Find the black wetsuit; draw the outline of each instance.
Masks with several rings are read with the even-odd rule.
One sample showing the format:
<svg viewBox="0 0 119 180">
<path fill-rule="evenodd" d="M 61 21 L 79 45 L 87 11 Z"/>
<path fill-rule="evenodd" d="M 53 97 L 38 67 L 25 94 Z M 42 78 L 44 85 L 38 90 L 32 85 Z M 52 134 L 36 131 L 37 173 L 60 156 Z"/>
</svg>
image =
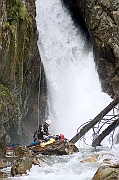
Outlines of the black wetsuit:
<svg viewBox="0 0 119 180">
<path fill-rule="evenodd" d="M 48 136 L 49 133 L 48 128 L 46 124 L 42 124 L 44 125 L 39 125 L 39 127 L 35 132 L 33 136 L 34 141 L 40 140 L 44 140 L 46 136 Z"/>
</svg>

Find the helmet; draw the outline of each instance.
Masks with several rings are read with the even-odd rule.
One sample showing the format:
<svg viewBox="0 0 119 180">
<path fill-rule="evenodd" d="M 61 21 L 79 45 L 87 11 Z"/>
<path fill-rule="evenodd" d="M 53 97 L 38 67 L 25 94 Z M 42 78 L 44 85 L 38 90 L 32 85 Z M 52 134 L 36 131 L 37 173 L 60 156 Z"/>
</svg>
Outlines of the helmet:
<svg viewBox="0 0 119 180">
<path fill-rule="evenodd" d="M 44 122 L 47 123 L 49 125 L 51 125 L 51 121 L 52 120 L 48 119 Z"/>
<path fill-rule="evenodd" d="M 60 134 L 60 139 L 64 139 L 65 138 L 63 134 Z"/>
</svg>

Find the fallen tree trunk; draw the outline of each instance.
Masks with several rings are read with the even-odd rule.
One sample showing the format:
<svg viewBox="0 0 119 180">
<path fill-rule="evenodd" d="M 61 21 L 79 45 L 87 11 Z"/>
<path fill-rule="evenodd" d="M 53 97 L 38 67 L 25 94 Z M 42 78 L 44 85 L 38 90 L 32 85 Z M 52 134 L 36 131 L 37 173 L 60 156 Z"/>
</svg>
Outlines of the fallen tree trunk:
<svg viewBox="0 0 119 180">
<path fill-rule="evenodd" d="M 92 145 L 92 147 L 100 146 L 101 141 L 115 129 L 119 124 L 119 119 L 116 120 L 105 129 L 93 142 Z"/>
<path fill-rule="evenodd" d="M 81 129 L 80 132 L 75 135 L 69 142 L 71 142 L 75 144 L 80 138 L 84 135 L 93 127 L 94 127 L 94 125 L 98 123 L 106 114 L 116 106 L 119 102 L 119 97 L 118 97 L 115 99 L 102 111 L 90 122 Z"/>
</svg>

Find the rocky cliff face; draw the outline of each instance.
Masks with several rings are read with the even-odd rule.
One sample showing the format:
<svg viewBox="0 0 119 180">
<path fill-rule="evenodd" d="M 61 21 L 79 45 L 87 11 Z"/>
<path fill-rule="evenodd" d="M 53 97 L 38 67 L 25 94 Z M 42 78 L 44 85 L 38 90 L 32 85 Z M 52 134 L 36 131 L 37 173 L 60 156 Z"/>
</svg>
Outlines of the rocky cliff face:
<svg viewBox="0 0 119 180">
<path fill-rule="evenodd" d="M 46 97 L 47 92 L 44 71 L 41 65 L 40 57 L 37 45 L 38 34 L 35 19 L 36 13 L 35 4 L 35 0 L 1 0 L 0 17 L 0 128 L 0 137 L 8 143 L 18 142 L 23 143 L 22 140 L 29 141 L 30 133 L 37 127 L 38 112 L 40 116 L 40 122 L 45 117 Z M 118 82 L 119 84 L 119 49 L 119 4 L 118 0 L 62 0 L 67 6 L 71 12 L 72 17 L 78 26 L 79 23 L 82 28 L 82 34 L 85 29 L 85 33 L 88 44 L 92 39 L 94 50 L 94 55 L 97 69 L 102 86 L 102 90 L 107 93 L 113 98 L 117 96 L 119 92 Z M 38 94 L 40 91 L 40 112 L 38 108 Z"/>
<path fill-rule="evenodd" d="M 35 0 L 22 0 L 24 1 L 16 0 L 1 0 L 0 17 L 0 77 L 0 137 L 8 143 L 16 142 L 21 143 L 23 138 L 28 140 L 29 129 L 31 131 L 35 130 L 37 122 L 38 106 L 37 108 L 38 101 L 39 85 L 39 79 L 41 72 L 41 67 L 40 69 L 41 63 L 37 43 L 38 34 L 35 20 L 36 12 L 35 4 Z M 26 129 L 24 124 L 28 124 Z M 44 98 L 43 100 L 44 104 L 45 102 Z M 40 113 L 40 117 L 42 116 Z"/>
<path fill-rule="evenodd" d="M 119 93 L 119 89 L 118 85 L 119 81 L 119 1 L 117 0 L 72 0 L 66 1 L 68 0 L 62 0 L 63 2 L 69 10 L 72 17 L 77 27 L 79 24 L 80 26 L 84 32 L 84 34 L 87 38 L 87 43 L 90 43 L 89 39 L 92 39 L 93 46 L 94 52 L 94 59 L 96 64 L 96 68 L 98 72 L 103 91 L 110 95 L 112 98 L 116 97 Z"/>
<path fill-rule="evenodd" d="M 108 94 L 113 98 L 119 94 L 119 85 L 118 87 L 119 81 L 119 1 L 117 0 L 77 0 L 78 6 L 81 13 L 85 21 L 93 40 L 94 51 L 94 55 L 96 64 L 96 67 L 98 72 L 102 87 L 102 90 Z"/>
</svg>

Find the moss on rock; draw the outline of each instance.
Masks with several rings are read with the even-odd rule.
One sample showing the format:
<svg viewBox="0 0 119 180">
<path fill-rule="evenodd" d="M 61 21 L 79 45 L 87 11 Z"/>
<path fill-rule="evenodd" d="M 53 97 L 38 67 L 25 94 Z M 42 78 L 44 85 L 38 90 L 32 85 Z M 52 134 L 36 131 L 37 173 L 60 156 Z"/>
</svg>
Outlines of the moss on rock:
<svg viewBox="0 0 119 180">
<path fill-rule="evenodd" d="M 0 54 L 1 58 L 0 71 L 0 83 L 1 83 L 0 87 L 1 91 L 0 98 L 0 112 L 1 120 L 0 118 L 1 130 L 1 138 L 5 140 L 8 143 L 15 142 L 20 143 L 20 137 L 21 137 L 27 140 L 27 136 L 23 133 L 22 120 L 26 115 L 26 106 L 28 101 L 30 108 L 31 106 L 29 98 L 33 92 L 31 90 L 35 80 L 35 83 L 39 77 L 40 58 L 38 49 L 37 44 L 37 40 L 38 36 L 35 19 L 35 0 L 24 0 L 26 1 L 18 0 L 5 0 L 1 2 L 0 17 L 1 24 L 0 29 L 1 32 L 0 37 Z M 37 91 L 34 95 L 37 96 Z"/>
</svg>

